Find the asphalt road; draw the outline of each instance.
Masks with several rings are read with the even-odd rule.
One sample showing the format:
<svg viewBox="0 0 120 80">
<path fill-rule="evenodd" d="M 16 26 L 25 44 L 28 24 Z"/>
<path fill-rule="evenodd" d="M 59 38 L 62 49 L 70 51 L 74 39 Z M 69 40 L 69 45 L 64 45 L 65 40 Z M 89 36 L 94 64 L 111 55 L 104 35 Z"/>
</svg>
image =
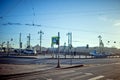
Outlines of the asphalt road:
<svg viewBox="0 0 120 80">
<path fill-rule="evenodd" d="M 25 74 L 21 74 L 6 76 L 2 76 L 1 79 L 4 80 L 120 80 L 120 75 L 119 77 L 120 73 L 120 63 L 114 63 L 110 64 L 96 65 L 95 65 L 80 67 L 75 68 L 59 69 L 54 68 L 54 69 L 47 70 L 34 72 Z"/>
<path fill-rule="evenodd" d="M 36 58 L 32 57 L 34 58 L 29 57 L 25 58 L 27 57 L 0 57 L 0 63 L 3 64 L 49 64 L 56 65 L 58 61 L 57 59 L 47 58 Z M 60 59 L 60 64 L 74 65 L 77 64 L 108 64 L 120 62 L 120 58 L 99 58 L 85 59 L 77 59 L 71 58 L 73 59 L 67 58 L 69 59 Z"/>
<path fill-rule="evenodd" d="M 65 65 L 63 64 L 71 65 L 71 61 L 72 63 L 72 65 L 84 64 L 86 66 L 82 67 L 79 67 L 63 69 L 60 68 L 60 69 L 53 68 L 48 70 L 39 71 L 27 73 L 18 74 L 8 75 L 4 75 L 0 76 L 1 80 L 120 80 L 120 66 L 119 68 L 120 64 L 120 58 L 100 58 L 96 59 L 60 59 L 60 64 Z M 2 58 L 1 56 L 0 61 L 0 63 L 3 64 L 41 64 L 39 65 L 44 64 L 57 65 L 57 59 L 40 58 L 34 59 L 36 58 Z"/>
</svg>

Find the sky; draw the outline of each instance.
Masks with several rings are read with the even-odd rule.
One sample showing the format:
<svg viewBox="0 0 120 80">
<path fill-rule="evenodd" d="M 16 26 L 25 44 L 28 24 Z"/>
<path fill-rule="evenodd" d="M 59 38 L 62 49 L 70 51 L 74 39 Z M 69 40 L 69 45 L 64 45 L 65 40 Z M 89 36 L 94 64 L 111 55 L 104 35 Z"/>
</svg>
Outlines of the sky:
<svg viewBox="0 0 120 80">
<path fill-rule="evenodd" d="M 19 36 L 20 32 L 22 34 L 22 38 L 23 48 L 25 48 L 27 43 L 27 37 L 30 32 L 31 38 L 31 46 L 35 46 L 35 45 L 39 44 L 39 35 L 38 33 L 41 29 L 44 33 L 42 36 L 42 46 L 45 47 L 51 47 L 51 37 L 53 36 L 57 36 L 59 31 L 60 33 L 60 44 L 62 47 L 66 41 L 66 45 L 68 45 L 68 38 L 67 33 L 70 32 L 72 33 L 72 43 L 73 47 L 87 46 L 85 45 L 89 44 L 90 47 L 94 47 L 99 46 L 99 41 L 98 36 L 101 35 L 105 47 L 113 47 L 120 48 L 120 35 L 119 37 L 120 31 L 120 0 L 0 0 L 0 43 L 9 41 L 12 47 L 19 48 Z M 40 26 L 24 25 L 26 24 L 31 24 L 42 25 Z M 9 23 L 13 23 L 13 25 L 7 24 Z M 18 23 L 22 25 L 14 24 Z M 10 41 L 12 37 L 13 41 Z M 107 42 L 110 41 L 110 43 Z"/>
</svg>

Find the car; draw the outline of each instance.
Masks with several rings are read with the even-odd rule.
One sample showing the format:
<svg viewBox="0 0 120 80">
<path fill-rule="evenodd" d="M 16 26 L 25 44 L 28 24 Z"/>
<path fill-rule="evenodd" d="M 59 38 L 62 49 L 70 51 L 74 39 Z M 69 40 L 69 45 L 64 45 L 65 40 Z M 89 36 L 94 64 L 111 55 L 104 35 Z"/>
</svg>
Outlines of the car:
<svg viewBox="0 0 120 80">
<path fill-rule="evenodd" d="M 25 54 L 36 54 L 36 51 L 32 50 L 29 50 L 27 49 L 22 52 Z"/>
<path fill-rule="evenodd" d="M 94 56 L 96 58 L 107 58 L 105 57 L 109 56 L 104 53 L 100 53 L 95 50 L 94 49 L 91 53 L 90 51 L 90 55 Z"/>
</svg>

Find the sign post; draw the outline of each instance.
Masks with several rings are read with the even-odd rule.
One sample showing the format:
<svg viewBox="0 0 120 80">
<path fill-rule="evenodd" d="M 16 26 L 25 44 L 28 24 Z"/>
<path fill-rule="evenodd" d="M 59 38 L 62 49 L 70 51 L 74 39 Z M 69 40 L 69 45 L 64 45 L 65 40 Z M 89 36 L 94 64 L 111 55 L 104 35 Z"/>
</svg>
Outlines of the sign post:
<svg viewBox="0 0 120 80">
<path fill-rule="evenodd" d="M 59 48 L 60 40 L 60 32 L 58 32 L 58 36 L 56 36 L 52 37 L 52 42 L 51 46 L 55 45 L 54 44 L 58 45 L 58 60 L 57 67 L 55 68 L 60 68 L 60 58 L 59 54 L 60 52 Z"/>
<path fill-rule="evenodd" d="M 60 33 L 58 31 L 58 42 L 57 40 L 58 48 L 58 63 L 56 68 L 60 68 L 60 56 L 59 55 L 60 51 L 59 47 L 60 37 Z"/>
</svg>

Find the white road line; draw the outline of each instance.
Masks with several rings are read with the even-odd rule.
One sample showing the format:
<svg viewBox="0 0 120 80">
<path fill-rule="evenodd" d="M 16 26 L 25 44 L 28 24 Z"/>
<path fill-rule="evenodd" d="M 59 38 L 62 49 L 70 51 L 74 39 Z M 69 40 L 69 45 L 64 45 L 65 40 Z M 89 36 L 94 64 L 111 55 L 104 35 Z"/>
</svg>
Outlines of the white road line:
<svg viewBox="0 0 120 80">
<path fill-rule="evenodd" d="M 71 71 L 66 71 L 54 73 L 49 74 L 53 76 L 61 75 L 61 74 L 65 75 L 69 73 L 74 73 L 76 71 L 73 70 L 69 70 Z M 46 80 L 53 80 L 51 78 L 47 78 Z M 47 73 L 46 75 L 48 75 Z"/>
<path fill-rule="evenodd" d="M 53 80 L 51 79 L 46 79 L 49 80 Z"/>
<path fill-rule="evenodd" d="M 94 74 L 91 73 L 86 73 L 80 76 L 76 76 L 72 78 L 70 78 L 70 80 L 74 80 L 79 79 L 85 77 L 92 75 Z"/>
<path fill-rule="evenodd" d="M 116 64 L 120 64 L 120 63 L 113 63 Z"/>
<path fill-rule="evenodd" d="M 54 67 L 48 67 L 50 68 L 46 68 L 36 69 L 36 71 L 41 70 L 39 71 L 51 69 Z"/>
<path fill-rule="evenodd" d="M 68 70 L 70 71 L 66 71 L 55 73 L 55 76 L 57 74 L 58 75 L 62 74 L 71 73 L 76 72 L 73 70 Z"/>
<path fill-rule="evenodd" d="M 114 80 L 112 79 L 105 79 L 108 80 Z"/>
<path fill-rule="evenodd" d="M 94 75 L 91 73 L 84 73 L 87 75 Z"/>
<path fill-rule="evenodd" d="M 64 78 L 73 76 L 78 75 L 83 73 L 81 72 L 76 72 L 78 73 L 74 73 L 66 74 L 62 76 L 60 74 L 60 77 Z"/>
<path fill-rule="evenodd" d="M 97 80 L 103 78 L 105 76 L 98 76 L 94 77 L 87 80 Z"/>
<path fill-rule="evenodd" d="M 70 71 L 65 71 L 54 73 L 49 74 L 55 76 L 53 75 L 58 75 L 70 73 L 76 72 L 73 70 L 68 70 Z"/>
</svg>

